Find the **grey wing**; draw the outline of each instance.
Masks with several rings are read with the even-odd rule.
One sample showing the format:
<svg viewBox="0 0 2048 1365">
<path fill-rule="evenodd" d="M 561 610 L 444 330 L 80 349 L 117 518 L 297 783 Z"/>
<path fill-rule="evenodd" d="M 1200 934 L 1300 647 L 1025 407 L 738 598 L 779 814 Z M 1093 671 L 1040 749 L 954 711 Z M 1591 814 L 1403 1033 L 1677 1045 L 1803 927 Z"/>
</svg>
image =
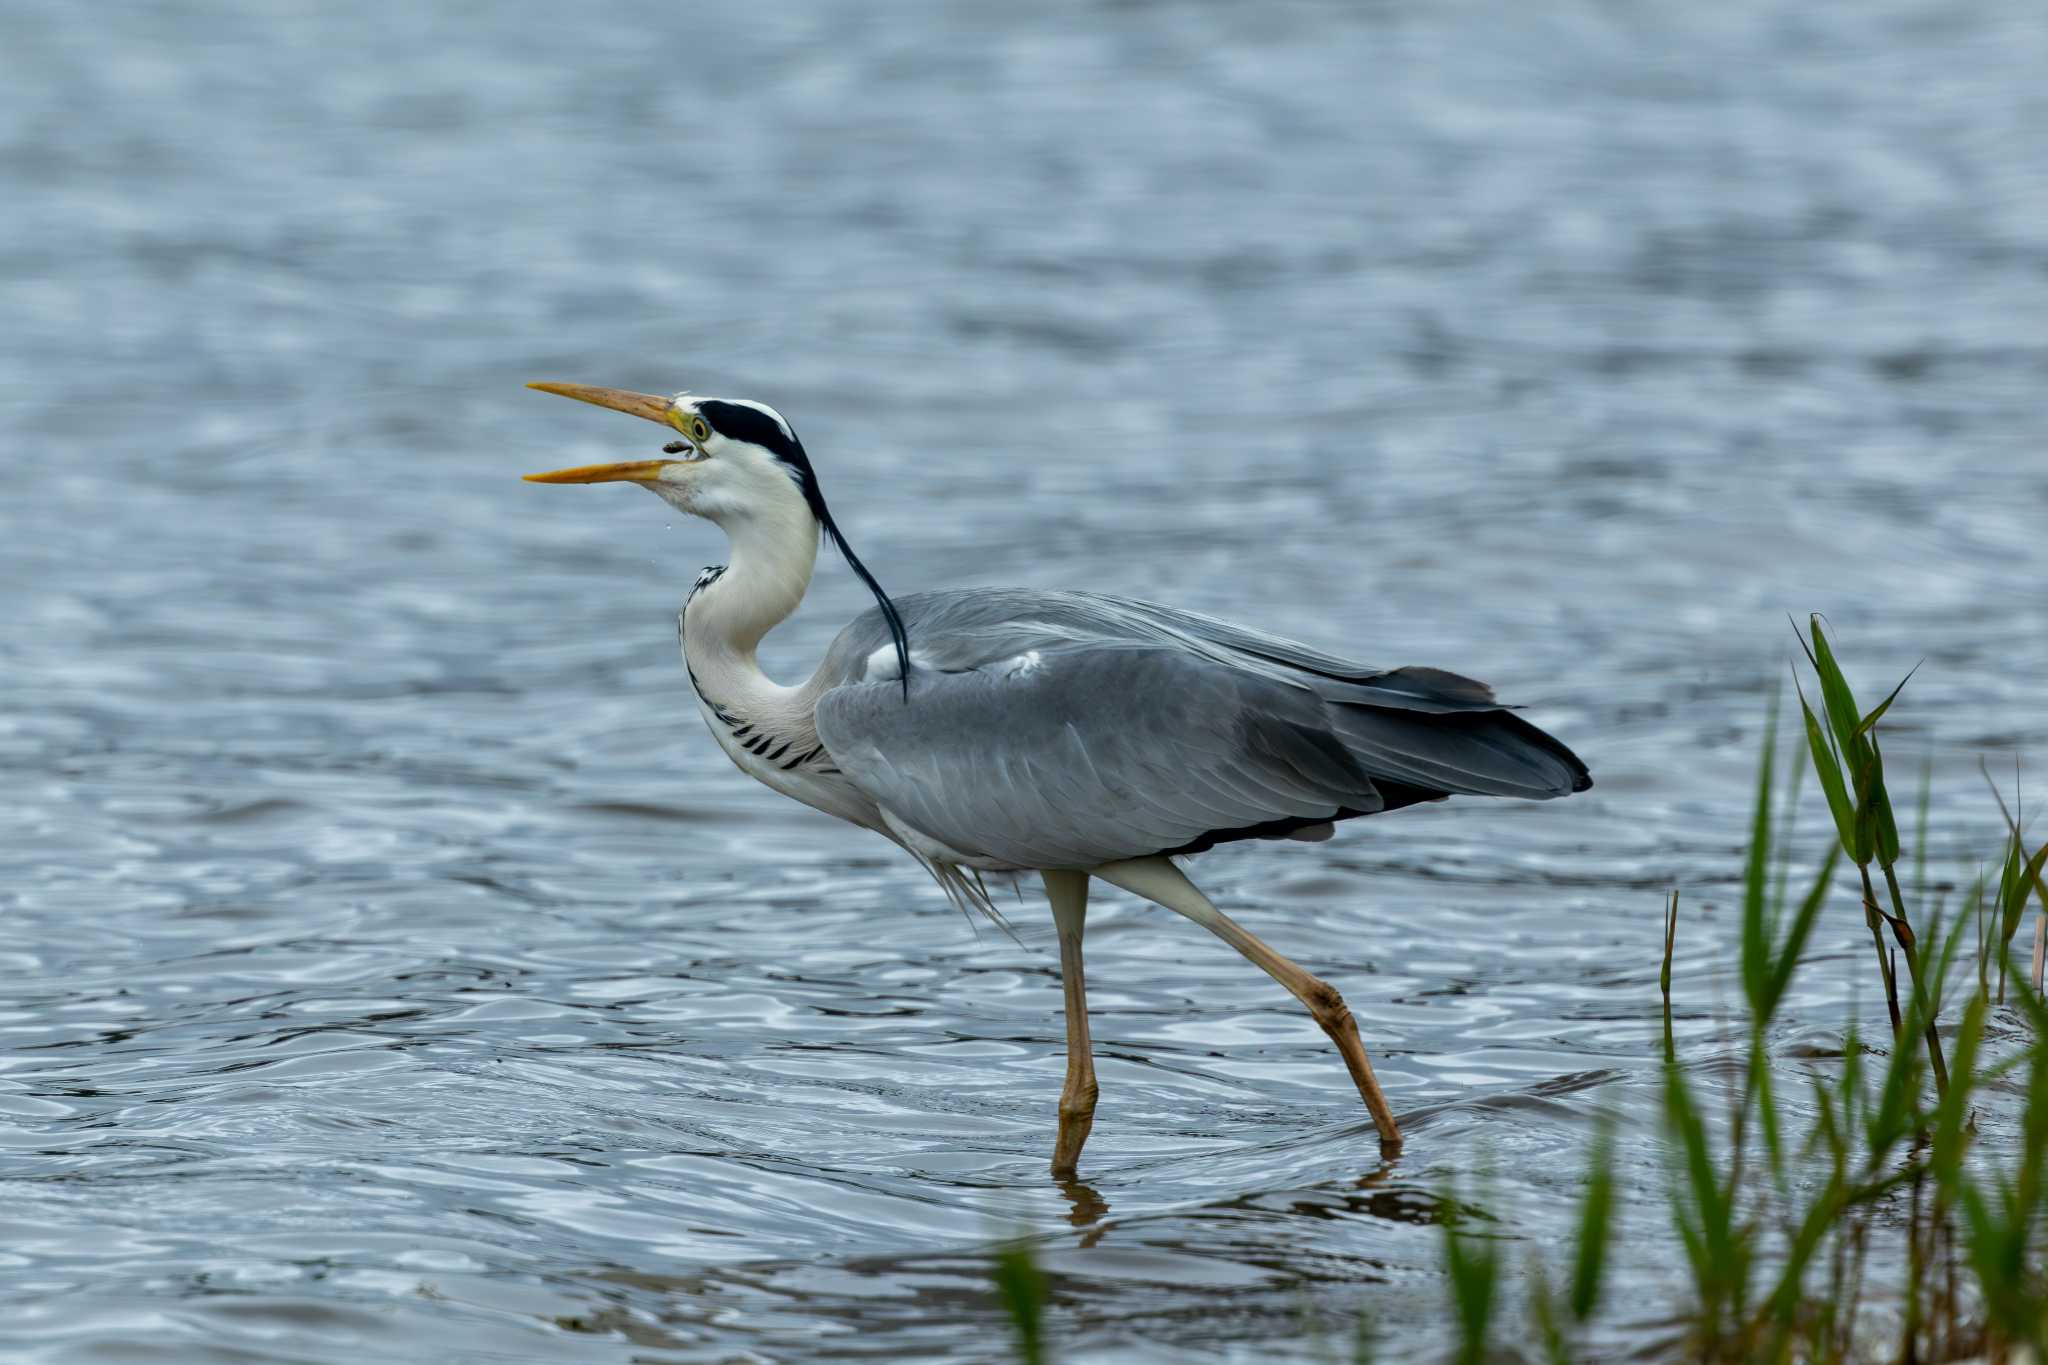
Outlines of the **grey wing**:
<svg viewBox="0 0 2048 1365">
<path fill-rule="evenodd" d="M 1036 868 L 1083 867 L 1160 852 L 1195 851 L 1222 840 L 1278 833 L 1457 793 L 1548 797 L 1588 786 L 1584 768 L 1562 745 L 1505 711 L 1477 683 L 1428 670 L 1377 672 L 1319 654 L 1305 667 L 1190 633 L 1186 616 L 1144 604 L 1070 594 L 984 592 L 903 599 L 914 655 L 907 697 L 870 625 L 849 627 L 826 664 L 840 680 L 817 704 L 818 733 L 840 769 L 896 819 L 957 851 L 995 864 Z M 1292 643 L 1228 627 L 1269 655 Z M 1375 698 L 1375 705 L 1326 695 L 1331 691 Z"/>
<path fill-rule="evenodd" d="M 1500 707 L 1487 685 L 1443 670 L 1425 667 L 1379 668 L 1336 656 L 1287 638 L 1198 613 L 1137 600 L 1086 592 L 1003 589 L 973 589 L 917 594 L 897 600 L 920 665 L 946 671 L 973 668 L 1038 647 L 1062 648 L 1085 644 L 1160 645 L 1299 687 L 1306 687 L 1329 700 L 1439 713 Z M 889 640 L 879 612 L 870 611 L 855 620 L 840 636 L 826 665 L 840 681 L 872 680 L 884 674 L 863 670 L 864 656 Z"/>
</svg>

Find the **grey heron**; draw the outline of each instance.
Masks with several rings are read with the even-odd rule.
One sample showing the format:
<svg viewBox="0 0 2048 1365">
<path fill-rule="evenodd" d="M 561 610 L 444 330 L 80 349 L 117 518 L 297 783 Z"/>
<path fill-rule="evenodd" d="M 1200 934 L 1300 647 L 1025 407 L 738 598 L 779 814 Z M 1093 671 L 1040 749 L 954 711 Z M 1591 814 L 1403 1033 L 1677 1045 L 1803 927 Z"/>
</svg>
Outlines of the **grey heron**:
<svg viewBox="0 0 2048 1365">
<path fill-rule="evenodd" d="M 764 403 L 687 395 L 662 396 L 578 384 L 534 383 L 530 387 L 641 417 L 669 429 L 662 457 L 526 475 L 541 484 L 635 483 L 726 532 L 730 562 L 699 574 L 680 614 L 681 651 L 699 710 L 716 742 L 742 771 L 781 794 L 883 836 L 916 857 L 957 905 L 995 915 L 981 873 L 1038 873 L 1058 932 L 1068 1058 L 1051 1166 L 1056 1176 L 1073 1176 L 1097 1106 L 1081 947 L 1091 877 L 1133 893 L 1207 927 L 1296 996 L 1337 1047 L 1388 1151 L 1399 1149 L 1400 1132 L 1342 996 L 1219 911 L 1172 859 L 1243 838 L 1327 839 L 1335 822 L 1462 794 L 1549 799 L 1589 788 L 1587 767 L 1563 744 L 1506 709 L 1483 683 L 1430 667 L 1373 668 L 1212 617 L 1093 592 L 972 589 L 890 597 L 853 552 L 827 506 L 810 460 L 787 420 Z M 798 608 L 812 578 L 821 538 L 834 542 L 877 603 L 843 629 L 808 680 L 788 686 L 769 678 L 756 659 L 759 641 Z"/>
</svg>

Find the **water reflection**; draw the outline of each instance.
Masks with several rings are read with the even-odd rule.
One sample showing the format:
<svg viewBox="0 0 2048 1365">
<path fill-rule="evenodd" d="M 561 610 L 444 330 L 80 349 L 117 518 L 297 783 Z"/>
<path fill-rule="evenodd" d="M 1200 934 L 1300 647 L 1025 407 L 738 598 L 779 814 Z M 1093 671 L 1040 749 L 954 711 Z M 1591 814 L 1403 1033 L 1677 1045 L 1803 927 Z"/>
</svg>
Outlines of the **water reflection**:
<svg viewBox="0 0 2048 1365">
<path fill-rule="evenodd" d="M 1072 1325 L 1062 1347 L 1076 1354 L 1140 1339 L 1161 1350 L 1239 1338 L 1249 1345 L 1267 1331 L 1297 1336 L 1307 1329 L 1345 1336 L 1351 1313 L 1368 1306 L 1385 1312 L 1409 1296 L 1401 1281 L 1418 1270 L 1398 1254 L 1332 1254 L 1330 1230 L 1356 1231 L 1359 1220 L 1428 1228 L 1443 1218 L 1439 1198 L 1396 1180 L 1389 1166 L 1325 1188 L 1273 1191 L 1106 1223 L 1104 1197 L 1085 1181 L 1064 1182 L 1076 1235 L 1041 1240 L 1035 1250 L 1059 1317 Z M 769 1340 L 823 1339 L 851 1357 L 879 1357 L 933 1332 L 936 1324 L 988 1318 L 999 1311 L 990 1277 L 994 1240 L 979 1247 L 848 1260 L 826 1268 L 809 1262 L 755 1263 L 670 1278 L 638 1271 L 595 1272 L 627 1306 L 583 1323 L 583 1330 L 629 1332 L 638 1343 L 684 1350 L 718 1338 L 718 1323 L 738 1316 L 757 1326 Z M 1335 1301 L 1343 1304 L 1333 1324 L 1320 1323 Z"/>
<path fill-rule="evenodd" d="M 1106 1219 L 1110 1210 L 1108 1202 L 1095 1187 L 1079 1179 L 1069 1178 L 1056 1182 L 1070 1207 L 1068 1221 L 1074 1228 L 1084 1231 L 1080 1244 L 1084 1248 L 1091 1248 L 1099 1243 L 1107 1228 Z"/>
</svg>

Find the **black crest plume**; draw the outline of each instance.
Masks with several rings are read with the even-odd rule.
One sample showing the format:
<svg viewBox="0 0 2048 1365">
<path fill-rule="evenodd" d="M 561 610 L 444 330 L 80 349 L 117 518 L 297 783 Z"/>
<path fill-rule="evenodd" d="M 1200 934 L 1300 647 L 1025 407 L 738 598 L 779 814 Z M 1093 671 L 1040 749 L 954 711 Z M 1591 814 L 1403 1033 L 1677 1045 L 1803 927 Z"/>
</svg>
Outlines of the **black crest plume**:
<svg viewBox="0 0 2048 1365">
<path fill-rule="evenodd" d="M 906 630 L 895 604 L 853 550 L 837 526 L 819 488 L 816 475 L 800 442 L 792 430 L 765 412 L 748 404 L 711 399 L 697 401 L 694 410 L 721 434 L 759 446 L 771 452 L 788 469 L 827 540 L 836 547 L 856 575 L 874 595 L 887 625 L 896 651 L 903 693 L 907 702 L 910 665 Z"/>
</svg>

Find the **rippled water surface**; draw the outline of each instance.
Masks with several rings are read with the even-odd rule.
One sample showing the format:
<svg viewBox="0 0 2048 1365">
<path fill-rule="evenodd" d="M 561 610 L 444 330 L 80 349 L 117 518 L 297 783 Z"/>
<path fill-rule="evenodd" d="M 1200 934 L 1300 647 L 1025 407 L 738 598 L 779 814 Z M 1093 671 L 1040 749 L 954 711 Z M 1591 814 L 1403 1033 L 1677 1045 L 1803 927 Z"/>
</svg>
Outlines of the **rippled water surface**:
<svg viewBox="0 0 2048 1365">
<path fill-rule="evenodd" d="M 1678 994 L 1701 1058 L 1738 990 L 1725 936 L 1762 713 L 1790 649 L 1786 612 L 1828 611 L 1868 688 L 1927 660 L 1898 709 L 1892 752 L 1971 792 L 1978 753 L 2048 752 L 2047 23 L 2031 0 L 1843 5 L 897 5 L 360 7 L 226 2 L 12 8 L 0 83 L 0 1099 L 0 1353 L 10 1360 L 551 1361 L 992 1358 L 1004 1349 L 987 1249 L 1029 1234 L 1052 1278 L 1061 1355 L 1078 1360 L 1248 1360 L 1297 1355 L 1365 1309 L 1396 1354 L 1430 1356 L 1445 1342 L 1436 1191 L 1482 1169 L 1518 1257 L 1563 1237 L 1592 1117 L 1650 1108 L 1660 896 L 1686 889 Z M 1543 807 L 1463 802 L 1349 824 L 1331 845 L 1232 845 L 1195 866 L 1224 907 L 1347 992 L 1411 1140 L 1391 1166 L 1321 1034 L 1273 984 L 1190 924 L 1103 891 L 1088 937 L 1103 1098 L 1080 1184 L 1044 1174 L 1063 1059 L 1056 956 L 1035 891 L 1012 910 L 1023 941 L 965 923 L 900 853 L 749 784 L 703 734 L 675 655 L 673 610 L 719 538 L 628 489 L 535 489 L 519 471 L 654 452 L 636 424 L 520 390 L 538 377 L 761 396 L 799 424 L 847 531 L 888 585 L 1084 585 L 1246 618 L 1382 664 L 1430 663 L 1484 676 L 1587 757 L 1599 787 Z M 1659 1341 L 1676 1281 L 1647 1126 L 1623 1138 L 1638 1217 L 1620 1265 L 1621 1347 Z M 1849 903 L 1825 921 L 1788 1047 L 1874 1005 Z M 834 569 L 768 653 L 795 677 L 863 599 Z M 1990 852 L 1996 815 L 1960 798 L 1937 806 L 1933 846 L 1951 860 Z"/>
</svg>

